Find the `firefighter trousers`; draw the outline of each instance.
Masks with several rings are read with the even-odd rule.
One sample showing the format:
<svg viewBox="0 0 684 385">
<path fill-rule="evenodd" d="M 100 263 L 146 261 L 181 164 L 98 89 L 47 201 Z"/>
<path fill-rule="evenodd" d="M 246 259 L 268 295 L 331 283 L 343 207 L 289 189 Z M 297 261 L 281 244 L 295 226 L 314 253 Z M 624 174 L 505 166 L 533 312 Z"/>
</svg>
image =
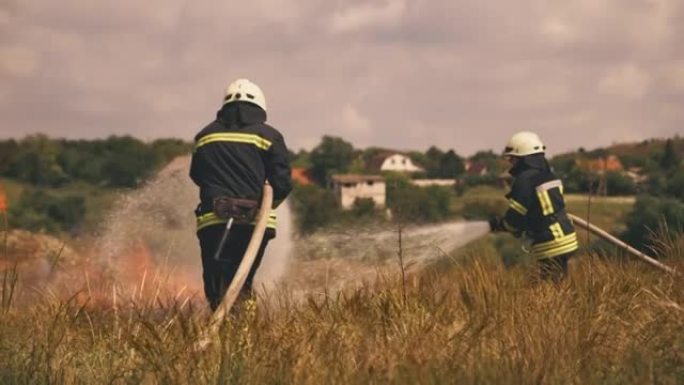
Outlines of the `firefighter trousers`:
<svg viewBox="0 0 684 385">
<path fill-rule="evenodd" d="M 572 253 L 565 254 L 550 258 L 541 259 L 538 261 L 539 273 L 539 279 L 543 281 L 551 281 L 555 283 L 558 283 L 564 280 L 568 274 L 568 260 L 574 254 Z"/>
<path fill-rule="evenodd" d="M 254 227 L 245 225 L 234 225 L 230 231 L 218 261 L 214 259 L 215 253 L 225 230 L 225 224 L 218 224 L 205 227 L 197 233 L 200 244 L 203 270 L 204 292 L 212 311 L 216 310 L 235 275 L 244 255 L 252 236 Z M 270 231 L 266 231 L 255 260 L 240 294 L 243 299 L 252 295 L 252 283 L 257 270 L 260 265 L 268 243 L 275 235 Z"/>
</svg>

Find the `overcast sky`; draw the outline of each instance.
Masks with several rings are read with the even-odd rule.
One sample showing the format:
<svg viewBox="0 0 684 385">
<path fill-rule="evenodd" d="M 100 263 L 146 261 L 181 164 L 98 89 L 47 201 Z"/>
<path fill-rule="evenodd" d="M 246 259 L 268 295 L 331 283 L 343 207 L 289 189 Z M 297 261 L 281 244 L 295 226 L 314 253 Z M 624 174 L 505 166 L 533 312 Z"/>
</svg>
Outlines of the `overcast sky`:
<svg viewBox="0 0 684 385">
<path fill-rule="evenodd" d="M 205 124 L 212 120 L 228 83 L 238 77 L 248 77 L 263 88 L 269 105 L 269 122 L 283 133 L 290 149 L 311 148 L 325 134 L 342 136 L 358 147 L 375 146 L 422 150 L 433 144 L 468 155 L 479 149 L 501 149 L 512 132 L 525 129 L 538 131 L 553 154 L 581 147 L 592 148 L 621 141 L 684 134 L 684 0 L 522 0 L 518 1 L 444 0 L 251 0 L 247 1 L 125 0 L 0 0 L 0 137 L 19 137 L 38 132 L 60 137 L 89 138 L 128 133 L 141 138 L 177 137 L 189 140 Z"/>
</svg>

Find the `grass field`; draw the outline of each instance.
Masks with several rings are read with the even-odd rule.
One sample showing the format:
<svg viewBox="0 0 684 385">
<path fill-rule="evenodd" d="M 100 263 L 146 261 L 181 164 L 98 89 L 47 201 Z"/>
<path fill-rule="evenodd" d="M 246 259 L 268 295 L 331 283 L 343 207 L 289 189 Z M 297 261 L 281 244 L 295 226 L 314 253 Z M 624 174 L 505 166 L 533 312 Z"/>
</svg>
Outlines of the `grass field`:
<svg viewBox="0 0 684 385">
<path fill-rule="evenodd" d="M 472 250 L 467 262 L 459 262 L 446 271 L 426 271 L 410 276 L 403 286 L 398 276 L 386 276 L 375 283 L 329 297 L 291 298 L 281 292 L 269 304 L 261 303 L 256 310 L 244 310 L 227 320 L 213 338 L 214 344 L 204 351 L 192 350 L 208 320 L 207 312 L 181 298 L 159 299 L 152 295 L 88 305 L 75 300 L 58 300 L 45 293 L 45 299 L 28 307 L 16 307 L 4 300 L 0 315 L 0 383 L 177 384 L 200 383 L 231 384 L 491 384 L 681 384 L 684 380 L 684 282 L 636 263 L 614 264 L 583 255 L 571 264 L 571 278 L 559 286 L 533 283 L 526 269 L 504 270 L 491 249 Z M 681 256 L 671 256 L 671 261 L 681 260 Z"/>
</svg>

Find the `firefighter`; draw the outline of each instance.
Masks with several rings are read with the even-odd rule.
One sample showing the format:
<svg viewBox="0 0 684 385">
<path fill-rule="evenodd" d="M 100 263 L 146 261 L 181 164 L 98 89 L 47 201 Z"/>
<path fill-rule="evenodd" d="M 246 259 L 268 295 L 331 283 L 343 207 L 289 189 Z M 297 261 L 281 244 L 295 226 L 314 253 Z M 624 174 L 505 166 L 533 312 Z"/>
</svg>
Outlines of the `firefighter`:
<svg viewBox="0 0 684 385">
<path fill-rule="evenodd" d="M 273 210 L 285 199 L 292 189 L 291 174 L 287 149 L 283 137 L 279 131 L 267 124 L 266 101 L 263 93 L 257 85 L 246 79 L 239 79 L 227 86 L 222 107 L 217 113 L 216 119 L 196 134 L 190 172 L 190 177 L 199 188 L 200 202 L 196 210 L 197 230 L 202 256 L 204 290 L 211 309 L 216 310 L 236 272 L 251 238 L 265 182 L 272 186 L 274 199 Z M 241 291 L 241 299 L 251 297 L 253 279 L 262 259 L 268 242 L 275 237 L 276 215 L 271 211 L 267 228 L 253 266 Z M 219 249 L 229 218 L 233 218 L 223 246 Z"/>
<path fill-rule="evenodd" d="M 504 154 L 512 166 L 509 172 L 514 178 L 510 192 L 506 195 L 509 205 L 504 217 L 490 219 L 491 231 L 508 231 L 517 237 L 526 236 L 531 243 L 529 252 L 537 259 L 539 266 L 539 275 L 541 279 L 559 282 L 567 276 L 568 259 L 579 247 L 574 227 L 565 210 L 562 181 L 553 173 L 545 156 L 546 147 L 537 134 L 530 132 L 518 132 L 512 136 L 504 150 Z"/>
</svg>

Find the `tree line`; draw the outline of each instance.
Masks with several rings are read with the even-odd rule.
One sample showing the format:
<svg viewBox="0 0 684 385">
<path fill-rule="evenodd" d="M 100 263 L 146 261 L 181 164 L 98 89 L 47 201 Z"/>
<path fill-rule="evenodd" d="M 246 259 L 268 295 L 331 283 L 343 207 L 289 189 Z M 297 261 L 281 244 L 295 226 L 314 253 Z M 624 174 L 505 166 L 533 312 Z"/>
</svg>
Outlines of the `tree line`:
<svg viewBox="0 0 684 385">
<path fill-rule="evenodd" d="M 160 139 L 147 143 L 130 136 L 112 136 L 106 139 L 84 140 L 52 139 L 44 135 L 31 135 L 19 140 L 11 139 L 0 141 L 0 176 L 14 179 L 40 187 L 58 187 L 71 182 L 82 181 L 108 187 L 135 187 L 161 166 L 177 156 L 190 153 L 192 145 L 179 139 Z"/>
</svg>

